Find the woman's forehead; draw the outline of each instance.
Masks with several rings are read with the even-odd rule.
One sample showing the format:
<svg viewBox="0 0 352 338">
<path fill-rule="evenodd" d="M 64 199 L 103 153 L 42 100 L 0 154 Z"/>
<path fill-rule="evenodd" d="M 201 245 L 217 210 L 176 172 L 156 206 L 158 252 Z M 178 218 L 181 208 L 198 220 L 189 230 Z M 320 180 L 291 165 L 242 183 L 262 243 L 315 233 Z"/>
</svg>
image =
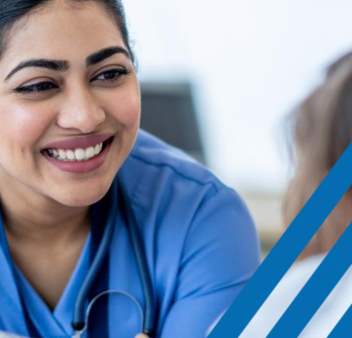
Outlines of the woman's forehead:
<svg viewBox="0 0 352 338">
<path fill-rule="evenodd" d="M 117 25 L 103 6 L 91 1 L 84 2 L 84 5 L 76 6 L 69 5 L 64 1 L 55 1 L 54 4 L 50 4 L 30 14 L 18 22 L 10 33 L 7 41 L 6 48 L 2 61 L 23 58 L 53 58 L 68 59 L 88 55 L 97 50 L 110 46 L 119 45 L 125 47 L 121 34 Z"/>
</svg>

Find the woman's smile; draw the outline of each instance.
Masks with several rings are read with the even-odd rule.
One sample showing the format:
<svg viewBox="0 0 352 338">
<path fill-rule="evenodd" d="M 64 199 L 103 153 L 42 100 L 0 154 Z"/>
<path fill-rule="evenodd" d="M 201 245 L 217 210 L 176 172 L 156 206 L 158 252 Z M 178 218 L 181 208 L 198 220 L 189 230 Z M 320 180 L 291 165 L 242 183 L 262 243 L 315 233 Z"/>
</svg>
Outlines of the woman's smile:
<svg viewBox="0 0 352 338">
<path fill-rule="evenodd" d="M 50 147 L 45 148 L 42 153 L 51 164 L 64 171 L 74 173 L 87 173 L 95 170 L 105 163 L 111 144 L 113 141 L 113 136 L 105 135 L 97 135 L 88 137 L 63 141 L 51 144 Z"/>
</svg>

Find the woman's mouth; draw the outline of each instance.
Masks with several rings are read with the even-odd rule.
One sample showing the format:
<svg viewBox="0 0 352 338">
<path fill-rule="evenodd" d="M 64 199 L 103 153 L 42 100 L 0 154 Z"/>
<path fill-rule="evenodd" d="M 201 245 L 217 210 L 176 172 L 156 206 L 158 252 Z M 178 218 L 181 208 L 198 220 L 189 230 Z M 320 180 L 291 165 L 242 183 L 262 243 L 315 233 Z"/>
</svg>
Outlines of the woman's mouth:
<svg viewBox="0 0 352 338">
<path fill-rule="evenodd" d="M 47 148 L 42 151 L 43 155 L 55 166 L 62 170 L 74 173 L 82 173 L 92 171 L 96 169 L 105 162 L 106 156 L 114 137 L 111 137 L 103 142 L 98 143 L 90 146 L 86 148 L 81 147 L 69 149 L 59 148 Z"/>
<path fill-rule="evenodd" d="M 66 149 L 56 149 L 50 148 L 46 150 L 47 154 L 51 157 L 61 161 L 87 161 L 92 158 L 100 154 L 103 149 L 103 142 L 93 146 L 89 147 L 85 149 L 81 148 L 73 149 L 64 150 Z"/>
</svg>

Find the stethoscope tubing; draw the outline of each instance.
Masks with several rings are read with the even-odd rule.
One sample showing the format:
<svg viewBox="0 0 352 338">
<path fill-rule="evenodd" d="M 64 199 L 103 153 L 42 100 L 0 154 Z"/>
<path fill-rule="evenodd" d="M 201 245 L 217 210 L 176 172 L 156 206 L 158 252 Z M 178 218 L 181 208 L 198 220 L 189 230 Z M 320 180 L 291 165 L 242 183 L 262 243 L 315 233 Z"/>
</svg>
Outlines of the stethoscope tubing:
<svg viewBox="0 0 352 338">
<path fill-rule="evenodd" d="M 110 212 L 105 230 L 99 246 L 98 250 L 87 275 L 82 285 L 78 295 L 76 299 L 72 324 L 72 326 L 75 331 L 79 331 L 83 330 L 86 324 L 85 315 L 85 302 L 87 298 L 90 289 L 97 275 L 108 252 L 113 237 L 113 233 L 115 229 L 115 222 L 116 218 L 117 208 L 111 208 L 114 209 Z M 111 200 L 111 205 L 116 206 L 118 205 L 117 195 L 112 193 Z M 114 180 L 113 185 L 116 184 Z M 116 189 L 112 189 L 113 191 Z"/>
<path fill-rule="evenodd" d="M 146 259 L 143 245 L 137 226 L 137 221 L 135 218 L 135 214 L 132 209 L 131 203 L 127 203 L 127 195 L 122 184 L 119 184 L 119 191 L 122 193 L 119 197 L 121 201 L 122 205 L 122 209 L 126 216 L 132 244 L 136 259 L 141 280 L 145 299 L 145 309 L 143 319 L 143 333 L 151 337 L 153 334 L 155 322 L 155 310 L 154 303 L 153 290 Z"/>
<path fill-rule="evenodd" d="M 95 258 L 78 294 L 75 304 L 72 326 L 76 332 L 81 332 L 86 326 L 85 307 L 85 303 L 89 291 L 98 273 L 109 250 L 110 246 L 116 226 L 117 208 L 118 202 L 120 203 L 123 216 L 125 217 L 137 263 L 145 299 L 144 316 L 142 312 L 142 333 L 147 336 L 152 337 L 154 331 L 155 319 L 155 312 L 153 290 L 143 245 L 137 226 L 137 221 L 131 206 L 127 201 L 127 195 L 119 178 L 113 182 L 111 197 L 111 204 L 113 207 L 109 214 L 108 221 Z"/>
</svg>

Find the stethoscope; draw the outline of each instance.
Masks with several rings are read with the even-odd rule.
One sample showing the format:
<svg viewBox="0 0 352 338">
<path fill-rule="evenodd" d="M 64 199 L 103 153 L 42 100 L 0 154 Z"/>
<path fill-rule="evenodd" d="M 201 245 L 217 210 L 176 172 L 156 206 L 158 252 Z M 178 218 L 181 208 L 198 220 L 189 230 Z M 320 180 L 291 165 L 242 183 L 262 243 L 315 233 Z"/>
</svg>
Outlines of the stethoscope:
<svg viewBox="0 0 352 338">
<path fill-rule="evenodd" d="M 141 318 L 141 333 L 137 334 L 134 338 L 151 338 L 154 330 L 154 303 L 152 286 L 149 274 L 146 260 L 144 255 L 143 246 L 137 227 L 137 223 L 132 209 L 129 203 L 127 203 L 127 196 L 121 181 L 118 179 L 114 181 L 110 190 L 111 198 L 111 205 L 116 206 L 110 211 L 105 229 L 98 250 L 87 275 L 81 287 L 75 303 L 72 325 L 75 332 L 74 338 L 80 338 L 85 331 L 87 326 L 86 320 L 92 307 L 100 296 L 110 293 L 115 293 L 127 297 L 135 303 L 139 311 Z M 143 312 L 142 305 L 131 295 L 122 291 L 116 290 L 109 290 L 100 294 L 93 299 L 88 307 L 87 312 L 85 312 L 85 303 L 87 299 L 88 293 L 102 265 L 104 260 L 107 255 L 116 226 L 118 203 L 120 204 L 123 215 L 126 218 L 133 248 L 135 255 L 142 284 L 145 301 L 145 307 Z"/>
</svg>

